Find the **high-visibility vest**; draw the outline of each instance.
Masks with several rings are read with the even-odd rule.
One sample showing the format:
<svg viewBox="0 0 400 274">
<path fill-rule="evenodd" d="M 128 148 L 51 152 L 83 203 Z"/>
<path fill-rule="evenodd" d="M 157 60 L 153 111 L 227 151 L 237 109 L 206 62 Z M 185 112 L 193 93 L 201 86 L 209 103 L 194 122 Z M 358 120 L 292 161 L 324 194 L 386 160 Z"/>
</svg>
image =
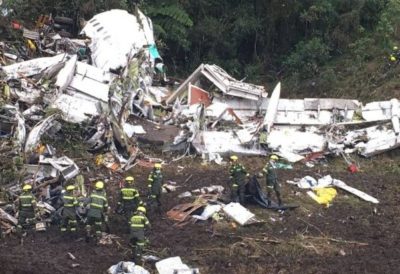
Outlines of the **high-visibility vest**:
<svg viewBox="0 0 400 274">
<path fill-rule="evenodd" d="M 65 194 L 62 199 L 63 199 L 64 205 L 64 207 L 68 207 L 68 208 L 77 206 L 78 204 L 77 199 L 73 196 L 71 196 L 67 194 Z"/>
<path fill-rule="evenodd" d="M 122 200 L 126 201 L 127 200 L 132 200 L 139 197 L 139 195 L 138 191 L 134 188 L 122 188 L 121 190 L 122 196 Z"/>
<path fill-rule="evenodd" d="M 130 220 L 131 228 L 143 228 L 148 225 L 149 225 L 149 222 L 146 216 L 140 215 L 133 215 Z"/>
<path fill-rule="evenodd" d="M 91 202 L 90 205 L 91 208 L 104 209 L 108 207 L 108 203 L 104 193 L 99 192 L 95 192 L 90 195 Z"/>
<path fill-rule="evenodd" d="M 28 193 L 24 192 L 26 193 L 22 193 L 20 197 L 19 195 L 20 209 L 32 209 L 33 211 L 33 205 L 36 204 L 36 200 L 32 194 Z"/>
</svg>

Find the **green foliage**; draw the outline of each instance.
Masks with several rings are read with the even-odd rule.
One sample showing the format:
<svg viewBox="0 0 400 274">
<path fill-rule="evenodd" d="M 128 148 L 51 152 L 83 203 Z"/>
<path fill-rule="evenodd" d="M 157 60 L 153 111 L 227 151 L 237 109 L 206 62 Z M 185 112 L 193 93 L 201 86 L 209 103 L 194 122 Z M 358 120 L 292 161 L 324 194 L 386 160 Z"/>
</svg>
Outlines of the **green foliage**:
<svg viewBox="0 0 400 274">
<path fill-rule="evenodd" d="M 370 50 L 371 46 L 374 42 L 373 38 L 368 37 L 364 37 L 359 39 L 353 43 L 349 44 L 349 49 L 350 47 L 353 56 L 356 63 L 360 65 L 365 61 L 370 60 L 373 56 L 373 51 Z"/>
<path fill-rule="evenodd" d="M 380 41 L 382 46 L 388 48 L 390 47 L 394 40 L 400 39 L 399 26 L 400 28 L 400 1 L 396 0 L 389 0 L 386 6 L 381 15 L 376 29 L 376 33 L 379 41 Z"/>
<path fill-rule="evenodd" d="M 189 49 L 190 43 L 187 37 L 187 32 L 189 28 L 193 26 L 193 23 L 186 11 L 178 4 L 171 4 L 167 5 L 166 4 L 162 5 L 147 6 L 146 9 L 147 15 L 151 17 L 153 21 L 155 33 L 158 38 L 159 39 L 167 41 L 175 47 L 181 47 L 185 49 Z"/>
<path fill-rule="evenodd" d="M 308 41 L 302 41 L 297 44 L 294 50 L 284 62 L 290 72 L 294 72 L 301 73 L 302 77 L 305 78 L 317 75 L 319 72 L 319 68 L 329 60 L 330 56 L 330 48 L 319 38 L 314 38 Z"/>
<path fill-rule="evenodd" d="M 324 65 L 332 58 L 340 58 L 344 56 L 351 56 L 352 70 L 356 70 L 369 62 L 384 49 L 389 49 L 400 41 L 400 0 L 292 0 L 288 1 L 276 0 L 254 0 L 250 1 L 236 0 L 142 0 L 138 1 L 118 0 L 4 0 L 5 5 L 14 8 L 17 17 L 22 17 L 27 22 L 33 22 L 38 15 L 51 12 L 55 15 L 70 16 L 77 13 L 87 19 L 99 12 L 114 8 L 129 9 L 134 12 L 132 3 L 136 3 L 141 10 L 152 19 L 158 46 L 169 69 L 169 73 L 181 73 L 186 75 L 201 63 L 216 63 L 238 78 L 248 77 L 251 81 L 269 79 L 274 83 L 277 77 L 293 77 L 303 79 L 318 75 Z"/>
</svg>

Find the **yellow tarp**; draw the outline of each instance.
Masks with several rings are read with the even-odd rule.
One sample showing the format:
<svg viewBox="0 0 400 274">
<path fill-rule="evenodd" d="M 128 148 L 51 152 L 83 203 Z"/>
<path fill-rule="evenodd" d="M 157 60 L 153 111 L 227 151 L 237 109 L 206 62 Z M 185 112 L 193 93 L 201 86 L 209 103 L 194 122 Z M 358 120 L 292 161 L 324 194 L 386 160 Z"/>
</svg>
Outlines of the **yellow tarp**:
<svg viewBox="0 0 400 274">
<path fill-rule="evenodd" d="M 324 205 L 329 206 L 329 205 L 334 198 L 336 197 L 337 193 L 336 189 L 332 188 L 318 188 L 313 190 L 315 192 L 313 193 L 309 193 L 310 197 L 311 197 L 317 202 Z"/>
</svg>

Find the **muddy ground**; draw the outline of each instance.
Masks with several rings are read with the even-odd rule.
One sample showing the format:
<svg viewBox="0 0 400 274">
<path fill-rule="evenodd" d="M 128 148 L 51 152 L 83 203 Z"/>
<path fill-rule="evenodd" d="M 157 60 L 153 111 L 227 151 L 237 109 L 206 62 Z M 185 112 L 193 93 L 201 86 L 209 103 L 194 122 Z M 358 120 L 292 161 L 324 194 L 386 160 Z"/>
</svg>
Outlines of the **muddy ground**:
<svg viewBox="0 0 400 274">
<path fill-rule="evenodd" d="M 399 155 L 396 151 L 390 155 L 378 156 L 370 160 L 358 159 L 362 170 L 358 173 L 351 174 L 347 171 L 345 162 L 341 159 L 329 160 L 328 164 L 320 164 L 310 169 L 303 164 L 296 164 L 293 170 L 279 170 L 278 175 L 282 185 L 284 202 L 299 204 L 299 208 L 290 211 L 280 212 L 263 209 L 255 205 L 248 205 L 249 209 L 266 222 L 261 225 L 245 227 L 236 226 L 229 220 L 218 222 L 213 235 L 210 222 L 189 224 L 181 228 L 174 226 L 174 222 L 167 219 L 165 215 L 150 214 L 149 218 L 152 224 L 147 254 L 152 254 L 164 258 L 171 256 L 181 256 L 184 262 L 194 267 L 199 267 L 202 273 L 399 273 L 400 259 L 399 233 L 400 229 L 400 208 Z M 9 236 L 0 241 L 0 273 L 105 273 L 108 267 L 120 261 L 129 259 L 131 255 L 126 240 L 128 236 L 124 221 L 119 215 L 111 214 L 111 232 L 121 237 L 118 244 L 106 246 L 83 242 L 83 229 L 75 236 L 61 236 L 55 226 L 44 233 L 29 233 L 22 243 L 16 236 Z M 162 199 L 164 213 L 175 205 L 192 199 L 185 200 L 177 198 L 180 193 L 200 187 L 215 184 L 227 185 L 227 168 L 213 164 L 202 164 L 200 159 L 185 158 L 184 160 L 166 165 L 164 171 L 166 180 L 175 181 L 180 186 L 177 191 L 165 194 Z M 308 175 L 316 177 L 329 174 L 377 198 L 381 203 L 376 205 L 360 200 L 352 195 L 340 190 L 332 205 L 328 208 L 319 205 L 309 198 L 304 191 L 286 183 L 287 180 Z M 137 187 L 144 193 L 146 187 L 146 180 L 149 169 L 137 166 L 127 174 L 135 175 Z M 264 159 L 259 157 L 250 157 L 242 160 L 252 173 L 257 173 L 264 163 Z M 115 191 L 119 182 L 111 181 L 106 185 L 112 206 L 115 206 Z M 155 273 L 154 266 L 147 262 L 144 267 Z M 67 256 L 67 252 L 74 254 L 78 259 L 74 262 Z M 102 169 L 94 172 L 106 176 L 109 172 Z M 72 268 L 72 263 L 79 263 L 78 267 Z M 190 175 L 190 179 L 184 183 Z"/>
</svg>

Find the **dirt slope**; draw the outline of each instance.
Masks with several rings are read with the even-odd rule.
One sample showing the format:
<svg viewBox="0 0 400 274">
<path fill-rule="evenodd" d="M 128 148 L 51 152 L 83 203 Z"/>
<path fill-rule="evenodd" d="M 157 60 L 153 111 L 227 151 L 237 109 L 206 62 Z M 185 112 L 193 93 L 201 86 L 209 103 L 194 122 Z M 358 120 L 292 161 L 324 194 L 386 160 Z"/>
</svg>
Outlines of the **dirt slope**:
<svg viewBox="0 0 400 274">
<path fill-rule="evenodd" d="M 151 214 L 149 217 L 153 227 L 150 234 L 150 244 L 148 253 L 162 257 L 181 256 L 183 261 L 194 267 L 199 267 L 202 273 L 398 273 L 400 248 L 399 243 L 400 219 L 399 176 L 398 155 L 391 155 L 368 160 L 360 160 L 362 172 L 354 174 L 347 173 L 345 164 L 339 158 L 326 166 L 320 165 L 310 169 L 301 164 L 295 166 L 294 170 L 279 170 L 279 178 L 282 183 L 285 202 L 300 204 L 298 209 L 281 213 L 263 209 L 252 204 L 247 207 L 259 217 L 267 222 L 263 225 L 246 227 L 234 227 L 229 220 L 216 224 L 214 236 L 209 222 L 190 224 L 181 228 L 176 227 L 164 215 Z M 43 234 L 28 235 L 23 244 L 14 236 L 0 240 L 0 273 L 104 273 L 107 268 L 121 260 L 129 259 L 130 255 L 126 241 L 128 234 L 122 218 L 117 215 L 111 215 L 111 231 L 122 238 L 119 241 L 121 245 L 97 246 L 92 243 L 86 244 L 83 240 L 83 228 L 77 237 L 61 237 L 56 227 Z M 177 191 L 165 194 L 163 198 L 163 212 L 177 204 L 188 200 L 177 199 L 180 192 L 214 184 L 221 184 L 226 186 L 227 174 L 226 168 L 214 164 L 203 165 L 197 160 L 187 159 L 164 167 L 166 180 L 176 181 L 180 187 Z M 284 183 L 287 179 L 300 178 L 305 175 L 317 176 L 329 174 L 376 197 L 381 203 L 377 205 L 370 204 L 340 190 L 331 207 L 325 208 L 312 201 L 305 193 L 294 186 Z M 148 169 L 136 167 L 130 173 L 135 175 L 138 187 L 144 193 Z M 245 165 L 254 173 L 259 171 L 263 164 L 263 159 L 251 157 L 244 160 Z M 111 204 L 115 204 L 115 193 L 117 182 L 110 182 L 108 188 Z M 67 252 L 74 254 L 78 260 L 73 261 L 67 257 Z M 147 264 L 146 268 L 154 272 L 154 266 Z M 72 268 L 71 263 L 79 263 L 80 267 Z M 186 183 L 182 183 L 192 174 L 192 178 Z M 185 167 L 180 172 L 178 166 Z"/>
</svg>

